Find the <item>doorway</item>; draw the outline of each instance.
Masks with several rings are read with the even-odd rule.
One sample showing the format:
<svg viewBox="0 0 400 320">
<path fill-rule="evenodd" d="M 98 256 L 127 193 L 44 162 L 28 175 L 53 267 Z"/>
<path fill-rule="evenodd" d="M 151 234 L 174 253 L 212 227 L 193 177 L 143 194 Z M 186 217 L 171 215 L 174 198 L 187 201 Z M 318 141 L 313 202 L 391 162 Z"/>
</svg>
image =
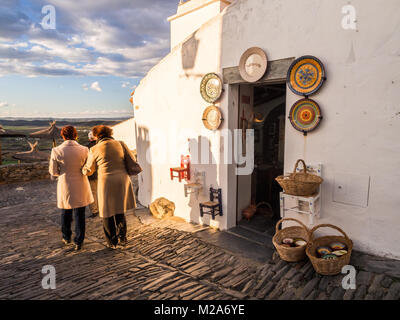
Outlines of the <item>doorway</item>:
<svg viewBox="0 0 400 320">
<path fill-rule="evenodd" d="M 276 222 L 280 219 L 280 210 L 279 193 L 282 189 L 276 181 L 275 178 L 283 173 L 284 163 L 285 123 L 286 99 L 286 83 L 279 84 L 250 86 L 246 85 L 247 88 L 243 88 L 246 93 L 252 97 L 251 105 L 248 109 L 252 114 L 252 123 L 250 127 L 254 129 L 254 171 L 250 176 L 238 178 L 238 194 L 241 193 L 238 199 L 241 204 L 241 211 L 250 204 L 257 205 L 257 210 L 254 216 L 249 220 L 243 218 L 243 215 L 238 213 L 238 220 L 237 225 L 250 231 L 260 234 L 271 236 L 273 235 Z M 247 193 L 242 192 L 247 188 Z M 238 112 L 244 113 L 243 109 Z"/>
</svg>

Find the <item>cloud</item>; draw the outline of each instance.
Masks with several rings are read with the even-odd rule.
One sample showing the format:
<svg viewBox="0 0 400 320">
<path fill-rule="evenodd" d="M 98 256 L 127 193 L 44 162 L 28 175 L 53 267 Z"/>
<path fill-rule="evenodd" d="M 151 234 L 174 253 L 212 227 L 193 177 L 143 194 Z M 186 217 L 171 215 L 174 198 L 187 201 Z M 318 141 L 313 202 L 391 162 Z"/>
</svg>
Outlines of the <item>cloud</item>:
<svg viewBox="0 0 400 320">
<path fill-rule="evenodd" d="M 98 81 L 94 82 L 93 82 L 90 87 L 92 90 L 100 92 L 102 91 L 102 88 L 100 86 Z"/>
<path fill-rule="evenodd" d="M 137 85 L 133 85 L 131 82 L 127 81 L 122 81 L 121 83 L 121 87 L 123 88 L 136 89 Z"/>
<path fill-rule="evenodd" d="M 2 107 L 6 107 L 10 105 L 6 102 L 0 102 L 0 109 Z"/>
<path fill-rule="evenodd" d="M 86 91 L 88 91 L 89 88 L 87 84 L 85 82 L 82 86 L 82 88 Z"/>
<path fill-rule="evenodd" d="M 46 4 L 54 5 L 56 9 L 57 30 L 45 30 L 39 25 L 43 16 L 41 10 L 43 3 L 38 0 L 31 0 L 29 6 L 23 1 L 13 0 L 2 0 L 2 8 L 0 14 L 0 76 L 10 74 L 20 74 L 28 76 L 63 76 L 67 75 L 90 76 L 105 76 L 110 75 L 128 78 L 141 78 L 163 57 L 169 52 L 169 25 L 166 18 L 176 12 L 177 0 L 121 0 L 117 1 L 101 0 L 80 0 L 78 5 L 76 1 L 54 0 L 47 0 Z"/>
</svg>

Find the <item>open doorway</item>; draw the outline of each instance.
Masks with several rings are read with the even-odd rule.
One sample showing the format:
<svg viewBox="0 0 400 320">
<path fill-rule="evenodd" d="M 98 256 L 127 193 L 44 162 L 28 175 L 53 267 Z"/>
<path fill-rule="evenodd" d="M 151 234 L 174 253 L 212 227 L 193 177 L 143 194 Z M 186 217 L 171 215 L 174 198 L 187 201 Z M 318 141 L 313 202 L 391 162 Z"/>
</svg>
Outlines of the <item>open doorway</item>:
<svg viewBox="0 0 400 320">
<path fill-rule="evenodd" d="M 242 215 L 238 215 L 238 226 L 242 227 L 250 231 L 271 236 L 274 232 L 275 223 L 280 219 L 280 212 L 279 193 L 281 189 L 275 178 L 283 173 L 284 161 L 285 125 L 286 95 L 286 84 L 275 84 L 273 85 L 262 85 L 250 87 L 252 91 L 252 104 L 251 109 L 253 114 L 252 127 L 254 130 L 254 155 L 255 167 L 251 177 L 244 178 L 238 180 L 238 193 L 245 188 L 244 184 L 252 186 L 247 194 L 247 202 L 258 206 L 257 213 L 249 220 L 244 219 Z"/>
</svg>

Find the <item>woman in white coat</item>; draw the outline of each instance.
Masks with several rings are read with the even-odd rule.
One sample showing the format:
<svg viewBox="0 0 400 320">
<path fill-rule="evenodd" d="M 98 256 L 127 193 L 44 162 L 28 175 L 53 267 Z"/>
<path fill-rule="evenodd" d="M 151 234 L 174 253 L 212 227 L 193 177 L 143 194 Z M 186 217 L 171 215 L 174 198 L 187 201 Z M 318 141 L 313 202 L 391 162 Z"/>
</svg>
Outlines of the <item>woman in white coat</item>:
<svg viewBox="0 0 400 320">
<path fill-rule="evenodd" d="M 61 215 L 62 233 L 63 241 L 66 245 L 71 243 L 71 223 L 75 218 L 75 236 L 74 240 L 75 246 L 75 250 L 81 250 L 85 235 L 85 209 L 87 205 L 94 202 L 88 178 L 82 174 L 81 169 L 85 163 L 90 149 L 79 144 L 76 140 L 78 135 L 76 129 L 72 126 L 67 126 L 62 128 L 61 132 L 64 142 L 59 146 L 52 149 L 49 167 L 49 171 L 52 176 L 58 177 L 57 190 L 57 205 L 62 211 Z"/>
</svg>

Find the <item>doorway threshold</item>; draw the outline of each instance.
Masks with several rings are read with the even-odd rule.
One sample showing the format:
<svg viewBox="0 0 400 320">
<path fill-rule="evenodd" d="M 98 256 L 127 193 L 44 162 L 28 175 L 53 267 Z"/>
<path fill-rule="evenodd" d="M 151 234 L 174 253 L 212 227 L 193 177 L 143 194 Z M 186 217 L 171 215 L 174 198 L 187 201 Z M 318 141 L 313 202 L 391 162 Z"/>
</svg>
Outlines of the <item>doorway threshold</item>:
<svg viewBox="0 0 400 320">
<path fill-rule="evenodd" d="M 269 234 L 260 232 L 245 226 L 238 225 L 226 231 L 229 232 L 229 233 L 246 240 L 255 243 L 265 246 L 269 248 L 273 248 L 272 241 L 272 236 Z"/>
</svg>

